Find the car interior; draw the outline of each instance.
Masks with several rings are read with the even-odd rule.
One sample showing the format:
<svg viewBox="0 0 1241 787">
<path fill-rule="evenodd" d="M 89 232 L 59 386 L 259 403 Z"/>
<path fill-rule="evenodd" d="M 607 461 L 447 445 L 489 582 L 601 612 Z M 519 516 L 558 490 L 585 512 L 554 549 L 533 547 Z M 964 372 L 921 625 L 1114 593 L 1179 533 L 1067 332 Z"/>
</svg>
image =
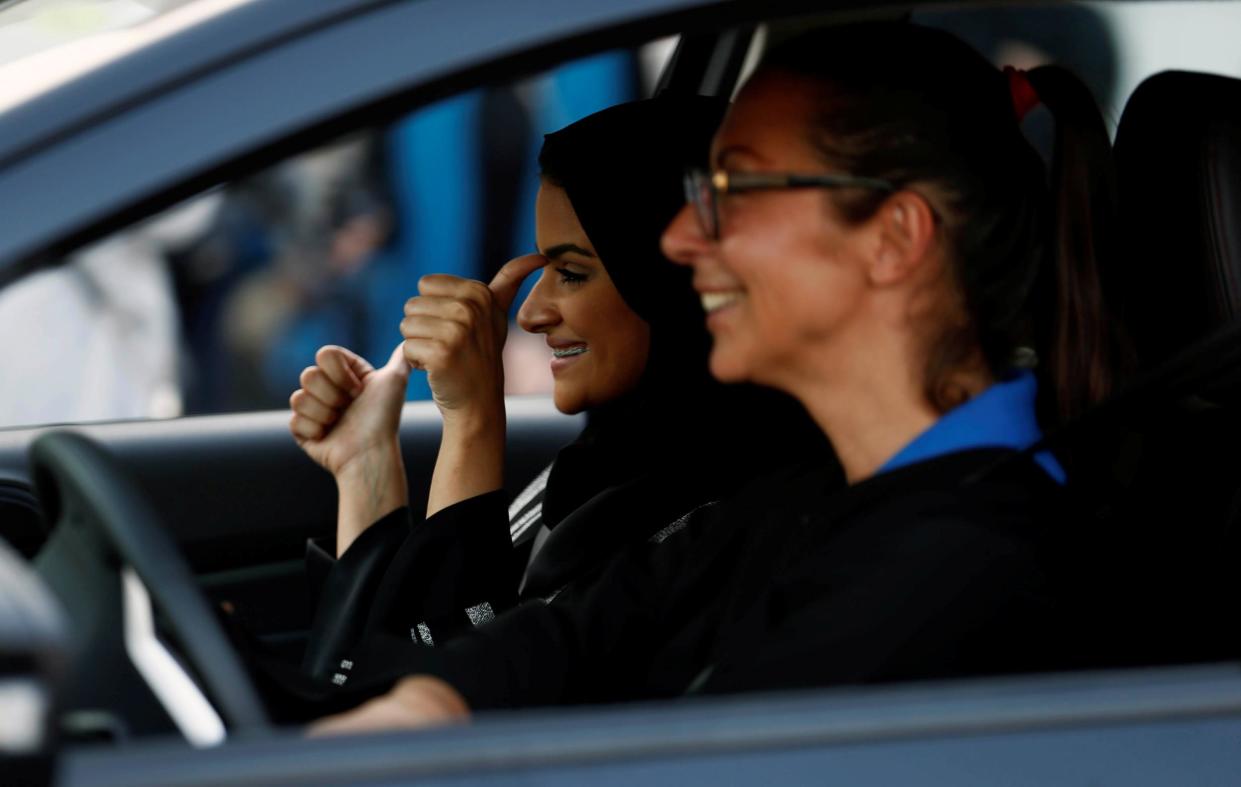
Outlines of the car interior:
<svg viewBox="0 0 1241 787">
<path fill-rule="evenodd" d="M 181 736 L 200 746 L 262 734 L 271 726 L 233 639 L 244 635 L 294 659 L 306 637 L 311 613 L 303 556 L 306 540 L 334 532 L 335 492 L 329 476 L 306 458 L 288 434 L 288 411 L 277 406 L 248 411 L 61 425 L 0 425 L 0 587 L 18 572 L 32 572 L 57 598 L 68 634 L 64 656 L 38 636 L 24 639 L 36 663 L 61 686 L 56 734 L 62 744 L 117 747 L 153 736 Z M 1072 467 L 1082 520 L 1066 545 L 1095 601 L 1079 617 L 1111 634 L 1108 648 L 1080 654 L 1083 669 L 1229 663 L 1238 656 L 1236 563 L 1241 515 L 1241 465 L 1233 459 L 1241 428 L 1237 404 L 1241 322 L 1241 78 L 1173 70 L 1146 77 L 1125 101 L 1114 133 L 1121 247 L 1101 284 L 1132 347 L 1133 371 L 1113 399 L 1044 440 Z M 853 19 L 858 11 L 807 14 L 800 3 L 774 19 L 752 5 L 738 4 L 722 17 L 688 13 L 583 36 L 417 91 L 401 89 L 379 104 L 344 109 L 336 118 L 257 149 L 114 215 L 48 254 L 125 231 L 138 219 L 172 207 L 191 192 L 234 184 L 362 130 L 390 127 L 421 105 L 507 74 L 529 75 L 604 48 L 632 48 L 680 32 L 649 91 L 727 94 L 737 87 L 769 44 L 811 26 Z M 510 396 L 506 480 L 513 495 L 581 428 L 583 420 L 558 414 L 546 396 Z M 407 402 L 399 428 L 414 510 L 422 509 L 438 443 L 439 415 L 431 401 Z M 914 10 L 912 16 L 972 35 L 980 28 L 974 10 Z M 29 619 L 47 621 L 56 611 L 40 607 Z M 910 16 L 904 8 L 871 13 Z"/>
</svg>

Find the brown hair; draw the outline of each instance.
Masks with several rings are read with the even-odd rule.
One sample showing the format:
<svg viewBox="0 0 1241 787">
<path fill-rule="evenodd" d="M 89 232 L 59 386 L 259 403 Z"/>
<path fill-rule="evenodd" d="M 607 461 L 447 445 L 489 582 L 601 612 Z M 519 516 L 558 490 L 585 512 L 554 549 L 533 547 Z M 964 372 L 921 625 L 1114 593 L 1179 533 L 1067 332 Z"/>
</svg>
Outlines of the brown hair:
<svg viewBox="0 0 1241 787">
<path fill-rule="evenodd" d="M 1034 345 L 1044 375 L 1050 379 L 1059 418 L 1066 419 L 1110 393 L 1118 344 L 1107 316 L 1097 274 L 1101 259 L 1112 253 L 1110 234 L 1115 201 L 1110 146 L 1104 123 L 1086 88 L 1070 73 L 1054 65 L 1035 69 L 1026 76 L 1056 120 L 1056 144 L 1049 178 L 1042 159 L 1024 137 L 1012 105 L 1008 77 L 964 43 L 945 32 L 903 23 L 864 23 L 819 31 L 791 40 L 768 53 L 763 66 L 814 79 L 822 89 L 822 110 L 813 120 L 809 140 L 831 166 L 853 175 L 873 177 L 920 189 L 941 220 L 955 280 L 968 320 L 946 320 L 928 346 L 923 386 L 929 401 L 943 411 L 956 403 L 947 392 L 950 376 L 979 352 L 997 378 L 1013 366 L 1018 347 Z M 858 189 L 833 191 L 830 196 L 845 222 L 859 222 L 876 212 L 888 194 Z"/>
</svg>

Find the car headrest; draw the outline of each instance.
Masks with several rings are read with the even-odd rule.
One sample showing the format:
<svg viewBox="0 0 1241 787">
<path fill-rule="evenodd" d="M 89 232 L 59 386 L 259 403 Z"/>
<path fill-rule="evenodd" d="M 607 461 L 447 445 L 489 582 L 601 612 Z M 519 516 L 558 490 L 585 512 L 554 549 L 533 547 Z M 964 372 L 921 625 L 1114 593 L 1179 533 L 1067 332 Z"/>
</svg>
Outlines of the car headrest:
<svg viewBox="0 0 1241 787">
<path fill-rule="evenodd" d="M 1241 317 L 1241 80 L 1206 74 L 1169 71 L 1147 78 L 1130 97 L 1120 120 L 1115 144 L 1122 250 L 1115 281 L 1119 310 L 1136 348 L 1140 364 L 1146 368 Z"/>
</svg>

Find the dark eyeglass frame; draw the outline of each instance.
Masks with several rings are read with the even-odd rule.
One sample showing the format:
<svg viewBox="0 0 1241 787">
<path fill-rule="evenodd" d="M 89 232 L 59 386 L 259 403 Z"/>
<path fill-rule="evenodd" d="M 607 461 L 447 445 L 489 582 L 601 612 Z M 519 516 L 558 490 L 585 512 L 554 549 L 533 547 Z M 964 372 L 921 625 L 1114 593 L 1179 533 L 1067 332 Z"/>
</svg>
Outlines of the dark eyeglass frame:
<svg viewBox="0 0 1241 787">
<path fill-rule="evenodd" d="M 719 210 L 720 195 L 753 191 L 813 188 L 860 188 L 893 192 L 897 190 L 896 184 L 881 179 L 840 174 L 773 172 L 733 172 L 721 170 L 688 169 L 684 175 L 685 198 L 694 207 L 694 211 L 704 235 L 711 240 L 719 240 L 720 225 Z"/>
</svg>

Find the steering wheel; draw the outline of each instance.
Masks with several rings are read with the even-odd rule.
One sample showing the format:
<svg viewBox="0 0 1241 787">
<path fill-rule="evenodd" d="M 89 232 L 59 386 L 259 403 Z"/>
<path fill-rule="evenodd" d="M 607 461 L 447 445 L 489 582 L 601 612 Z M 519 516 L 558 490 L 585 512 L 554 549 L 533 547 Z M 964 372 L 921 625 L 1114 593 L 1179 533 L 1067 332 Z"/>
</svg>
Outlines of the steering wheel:
<svg viewBox="0 0 1241 787">
<path fill-rule="evenodd" d="M 43 434 L 31 445 L 30 454 L 34 479 L 48 522 L 54 523 L 48 543 L 36 558 L 36 567 L 64 603 L 74 630 L 77 694 L 98 704 L 127 690 L 124 673 L 133 679 L 135 671 L 173 722 L 192 743 L 206 746 L 223 740 L 225 726 L 238 731 L 269 728 L 269 722 L 258 691 L 179 550 L 137 484 L 98 443 L 78 433 L 63 431 Z M 197 679 L 192 679 L 154 635 L 153 603 L 162 613 L 163 630 L 172 638 Z M 122 651 L 133 669 L 107 667 L 109 654 L 123 662 Z"/>
</svg>

